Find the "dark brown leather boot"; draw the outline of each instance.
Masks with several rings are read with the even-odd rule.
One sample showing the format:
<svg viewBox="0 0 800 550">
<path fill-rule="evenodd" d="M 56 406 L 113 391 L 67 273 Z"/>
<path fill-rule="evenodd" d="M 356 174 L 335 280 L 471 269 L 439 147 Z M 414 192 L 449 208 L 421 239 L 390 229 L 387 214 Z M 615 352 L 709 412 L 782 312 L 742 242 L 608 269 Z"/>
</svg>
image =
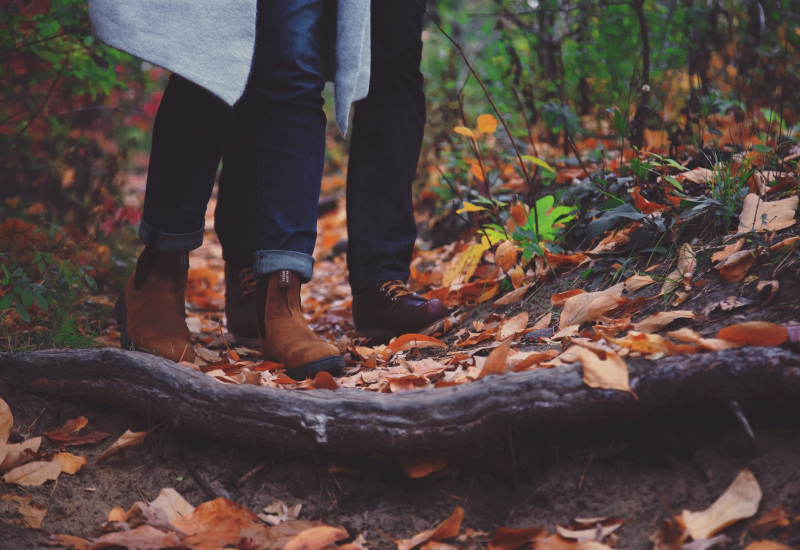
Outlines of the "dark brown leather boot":
<svg viewBox="0 0 800 550">
<path fill-rule="evenodd" d="M 413 292 L 401 280 L 392 280 L 372 286 L 368 289 L 353 296 L 352 311 L 355 326 L 361 335 L 368 338 L 372 344 L 387 343 L 393 337 L 409 333 L 413 333 L 429 335 L 443 328 L 445 319 L 449 312 L 448 308 L 438 299 L 429 300 Z"/>
<path fill-rule="evenodd" d="M 256 279 L 251 268 L 239 268 L 226 263 L 224 268 L 225 284 L 225 309 L 227 330 L 234 338 L 236 344 L 254 348 L 259 348 L 258 327 L 258 310 L 256 296 Z"/>
<path fill-rule="evenodd" d="M 124 348 L 151 352 L 176 362 L 183 361 L 194 362 L 195 356 L 190 333 L 186 324 L 185 305 L 186 286 L 188 273 L 188 253 L 170 253 L 158 251 L 147 246 L 138 259 L 135 271 L 128 280 L 115 306 L 115 316 L 121 327 L 121 343 Z"/>
<path fill-rule="evenodd" d="M 259 316 L 258 326 L 261 355 L 266 360 L 273 361 L 283 364 L 288 376 L 296 380 L 303 380 L 308 377 L 314 377 L 318 372 L 325 371 L 338 374 L 344 366 L 344 361 L 336 347 L 315 335 L 308 326 L 300 308 L 300 280 L 292 271 L 282 270 L 258 281 L 256 289 L 259 311 L 264 313 Z"/>
</svg>

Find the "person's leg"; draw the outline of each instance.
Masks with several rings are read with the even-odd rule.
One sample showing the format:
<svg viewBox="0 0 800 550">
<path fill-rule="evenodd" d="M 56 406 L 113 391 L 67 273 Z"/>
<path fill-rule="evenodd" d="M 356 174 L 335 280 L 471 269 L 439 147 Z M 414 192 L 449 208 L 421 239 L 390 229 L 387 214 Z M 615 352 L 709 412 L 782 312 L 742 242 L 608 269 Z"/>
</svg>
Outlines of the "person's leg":
<svg viewBox="0 0 800 550">
<path fill-rule="evenodd" d="M 253 112 L 256 117 L 255 201 L 256 211 L 256 248 L 254 270 L 258 283 L 259 338 L 263 357 L 283 363 L 290 377 L 303 378 L 324 370 L 338 370 L 344 365 L 336 347 L 316 337 L 308 327 L 300 308 L 299 285 L 311 279 L 313 267 L 313 251 L 316 238 L 316 216 L 324 158 L 326 118 L 321 95 L 325 81 L 321 71 L 321 36 L 322 0 L 259 0 L 256 53 L 248 94 L 252 94 Z"/>
<path fill-rule="evenodd" d="M 420 66 L 422 51 L 421 38 L 425 1 L 401 0 L 393 2 L 374 0 L 372 4 L 372 57 L 369 95 L 355 106 L 347 181 L 348 264 L 350 285 L 353 293 L 353 312 L 356 328 L 376 334 L 375 329 L 388 332 L 387 336 L 407 332 L 434 331 L 436 322 L 446 317 L 447 308 L 437 300 L 430 301 L 412 293 L 405 287 L 417 232 L 412 203 L 412 186 L 419 158 L 426 117 L 425 97 Z"/>
<path fill-rule="evenodd" d="M 256 221 L 254 195 L 256 146 L 255 139 L 256 122 L 249 104 L 251 98 L 246 96 L 235 106 L 233 123 L 223 154 L 222 168 L 219 176 L 215 214 L 215 230 L 220 241 L 224 262 L 226 328 L 238 345 L 259 348 L 253 269 L 255 247 Z"/>
<path fill-rule="evenodd" d="M 121 328 L 121 340 L 125 347 L 142 349 L 176 361 L 181 359 L 193 361 L 194 354 L 185 320 L 185 292 L 188 269 L 188 252 L 202 245 L 205 208 L 210 196 L 231 116 L 231 108 L 207 91 L 174 74 L 165 91 L 155 120 L 142 223 L 138 234 L 146 246 L 116 305 L 115 313 Z"/>
</svg>

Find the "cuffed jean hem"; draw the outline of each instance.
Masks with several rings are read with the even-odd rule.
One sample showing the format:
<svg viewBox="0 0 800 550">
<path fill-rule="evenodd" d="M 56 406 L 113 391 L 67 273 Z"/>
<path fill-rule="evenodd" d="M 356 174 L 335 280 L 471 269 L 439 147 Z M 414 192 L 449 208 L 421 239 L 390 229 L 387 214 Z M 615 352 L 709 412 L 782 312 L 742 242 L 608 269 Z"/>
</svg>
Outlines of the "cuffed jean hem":
<svg viewBox="0 0 800 550">
<path fill-rule="evenodd" d="M 168 233 L 157 231 L 142 219 L 138 232 L 138 237 L 145 245 L 149 244 L 154 234 L 157 233 L 156 245 L 156 249 L 163 252 L 188 252 L 198 248 L 203 244 L 204 228 L 192 233 L 178 234 Z"/>
<path fill-rule="evenodd" d="M 294 272 L 304 283 L 311 280 L 313 272 L 314 258 L 307 254 L 293 251 L 275 250 L 260 250 L 255 252 L 254 270 L 255 276 L 265 276 L 279 271 L 286 270 Z"/>
</svg>

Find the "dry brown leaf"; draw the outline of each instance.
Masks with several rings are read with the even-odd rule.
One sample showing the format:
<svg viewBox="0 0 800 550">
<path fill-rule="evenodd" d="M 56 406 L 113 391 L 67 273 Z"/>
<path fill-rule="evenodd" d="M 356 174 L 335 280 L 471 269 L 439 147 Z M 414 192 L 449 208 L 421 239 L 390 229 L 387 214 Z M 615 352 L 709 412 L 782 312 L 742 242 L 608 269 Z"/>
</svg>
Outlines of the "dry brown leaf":
<svg viewBox="0 0 800 550">
<path fill-rule="evenodd" d="M 587 291 L 580 289 L 574 289 L 564 292 L 555 294 L 551 296 L 551 305 L 555 307 L 562 306 L 564 305 L 567 299 L 580 294 L 587 294 Z"/>
<path fill-rule="evenodd" d="M 333 391 L 338 389 L 341 387 L 339 385 L 331 374 L 325 371 L 321 371 L 316 374 L 312 383 L 312 387 L 315 389 L 324 389 Z"/>
<path fill-rule="evenodd" d="M 509 241 L 504 241 L 499 244 L 495 253 L 495 261 L 498 267 L 500 267 L 504 272 L 508 273 L 516 264 L 519 250 L 513 242 Z"/>
<path fill-rule="evenodd" d="M 780 286 L 778 280 L 762 280 L 757 283 L 757 292 L 762 296 L 763 296 L 762 292 L 765 288 L 769 288 L 769 294 L 763 301 L 762 305 L 766 305 L 772 302 L 776 296 Z"/>
<path fill-rule="evenodd" d="M 178 548 L 182 546 L 181 541 L 178 535 L 172 532 L 166 533 L 155 528 L 149 525 L 142 525 L 131 530 L 125 530 L 106 534 L 93 540 L 90 549 L 96 549 L 113 547 L 134 548 L 137 550 L 159 550 L 165 548 Z"/>
<path fill-rule="evenodd" d="M 723 281 L 728 282 L 734 282 L 741 281 L 746 276 L 756 259 L 756 251 L 750 250 L 743 250 L 733 253 L 713 267 L 718 270 Z"/>
<path fill-rule="evenodd" d="M 81 470 L 83 466 L 87 463 L 86 457 L 78 456 L 65 452 L 61 452 L 56 455 L 57 460 L 60 460 L 62 472 L 69 474 L 74 474 Z"/>
<path fill-rule="evenodd" d="M 435 348 L 446 349 L 446 344 L 439 339 L 429 336 L 418 334 L 406 334 L 398 337 L 389 344 L 382 352 L 383 356 L 392 355 L 401 351 L 408 351 L 417 348 Z"/>
<path fill-rule="evenodd" d="M 622 299 L 621 294 L 624 289 L 624 283 L 620 283 L 602 291 L 580 294 L 571 297 L 566 300 L 559 321 L 559 329 L 563 329 L 569 326 L 576 325 L 580 326 L 584 322 L 596 320 L 610 310 L 618 306 Z"/>
<path fill-rule="evenodd" d="M 635 291 L 639 289 L 649 285 L 655 283 L 655 281 L 652 277 L 643 275 L 634 275 L 625 280 L 625 289 L 629 291 Z"/>
<path fill-rule="evenodd" d="M 47 545 L 52 546 L 57 546 L 74 550 L 88 550 L 91 544 L 91 541 L 73 535 L 57 534 L 51 534 L 47 542 Z"/>
<path fill-rule="evenodd" d="M 0 443 L 4 443 L 7 442 L 13 427 L 13 416 L 9 406 L 4 400 L 0 399 Z"/>
<path fill-rule="evenodd" d="M 510 529 L 501 527 L 496 530 L 488 544 L 488 550 L 515 550 L 521 547 L 537 541 L 547 536 L 547 531 L 540 528 L 516 529 Z"/>
<path fill-rule="evenodd" d="M 420 479 L 426 477 L 431 474 L 442 470 L 447 467 L 449 462 L 447 458 L 442 456 L 424 456 L 420 457 L 402 457 L 398 458 L 398 462 L 405 472 L 409 479 Z"/>
<path fill-rule="evenodd" d="M 493 307 L 497 307 L 503 305 L 509 305 L 517 303 L 521 301 L 532 285 L 532 283 L 521 286 L 521 287 L 509 292 L 497 300 L 493 303 Z"/>
<path fill-rule="evenodd" d="M 794 196 L 777 201 L 765 202 L 756 194 L 751 193 L 745 197 L 741 214 L 739 218 L 740 222 L 738 232 L 757 231 L 777 231 L 795 225 L 795 214 L 800 201 L 800 197 Z"/>
<path fill-rule="evenodd" d="M 590 350 L 581 347 L 577 349 L 576 356 L 583 366 L 583 378 L 586 385 L 593 388 L 611 389 L 629 392 L 635 396 L 629 385 L 629 377 L 626 363 L 616 352 L 610 351 L 606 353 L 606 358 L 603 360 Z"/>
<path fill-rule="evenodd" d="M 688 243 L 684 243 L 679 251 L 678 258 L 678 264 L 676 270 L 670 273 L 666 278 L 665 284 L 662 288 L 661 294 L 666 294 L 680 288 L 689 289 L 692 278 L 696 265 L 696 260 L 695 255 L 691 247 Z"/>
<path fill-rule="evenodd" d="M 130 430 L 126 430 L 126 432 L 110 447 L 99 456 L 97 457 L 96 462 L 98 464 L 114 456 L 122 454 L 128 449 L 142 444 L 145 438 L 151 431 L 141 432 L 131 432 Z"/>
<path fill-rule="evenodd" d="M 745 469 L 739 473 L 734 481 L 718 499 L 706 510 L 699 512 L 692 512 L 684 510 L 681 515 L 681 520 L 692 538 L 696 540 L 707 538 L 739 520 L 749 518 L 756 514 L 762 495 L 758 482 L 749 470 Z"/>
<path fill-rule="evenodd" d="M 715 177 L 715 172 L 707 168 L 699 167 L 685 172 L 684 172 L 676 176 L 677 181 L 689 181 L 694 183 L 703 184 L 713 181 Z"/>
<path fill-rule="evenodd" d="M 714 263 L 723 260 L 732 254 L 741 251 L 743 247 L 745 242 L 745 238 L 740 238 L 734 242 L 724 247 L 723 250 L 714 253 L 711 258 L 712 263 Z"/>
<path fill-rule="evenodd" d="M 754 321 L 731 325 L 724 328 L 719 331 L 717 337 L 741 345 L 766 346 L 777 346 L 785 342 L 788 338 L 788 331 L 786 327 L 774 323 Z"/>
<path fill-rule="evenodd" d="M 740 344 L 717 338 L 704 338 L 694 330 L 685 327 L 674 331 L 667 332 L 667 335 L 678 340 L 694 344 L 700 349 L 708 351 L 722 351 L 726 349 L 730 349 L 740 347 Z"/>
<path fill-rule="evenodd" d="M 556 526 L 557 533 L 564 538 L 577 540 L 578 542 L 593 541 L 597 542 L 597 539 L 603 539 L 623 525 L 622 520 L 608 525 L 602 525 L 598 530 L 598 527 L 590 527 L 582 529 L 568 529 L 560 526 Z"/>
<path fill-rule="evenodd" d="M 492 351 L 487 358 L 479 374 L 478 379 L 481 379 L 489 375 L 500 375 L 506 373 L 507 369 L 507 358 L 513 338 L 509 338 Z"/>
<path fill-rule="evenodd" d="M 0 471 L 5 472 L 17 467 L 32 460 L 36 452 L 38 452 L 42 440 L 39 435 L 17 444 L 6 444 L 0 454 L 4 457 L 0 463 Z"/>
<path fill-rule="evenodd" d="M 559 355 L 558 350 L 547 350 L 540 352 L 524 352 L 518 355 L 523 356 L 517 361 L 509 361 L 509 365 L 513 372 L 520 372 L 534 366 L 549 360 L 553 359 Z M 514 356 L 515 360 L 518 356 Z"/>
<path fill-rule="evenodd" d="M 762 536 L 771 530 L 778 527 L 788 527 L 792 522 L 783 506 L 778 506 L 769 511 L 758 519 L 751 527 L 750 530 L 755 536 Z"/>
<path fill-rule="evenodd" d="M 672 311 L 665 311 L 659 312 L 645 319 L 633 324 L 633 329 L 639 332 L 646 333 L 650 333 L 657 332 L 674 321 L 680 319 L 692 318 L 696 317 L 693 312 L 686 310 L 676 310 Z"/>
<path fill-rule="evenodd" d="M 752 543 L 745 548 L 745 550 L 797 550 L 793 547 L 788 546 L 774 541 L 766 540 L 758 541 Z"/>
<path fill-rule="evenodd" d="M 43 434 L 55 443 L 63 447 L 97 443 L 110 435 L 101 431 L 96 431 L 85 434 L 78 433 L 88 424 L 88 419 L 84 417 L 77 417 L 66 422 L 66 423 L 54 430 Z"/>
<path fill-rule="evenodd" d="M 669 340 L 657 334 L 640 333 L 635 331 L 630 331 L 622 338 L 608 338 L 609 341 L 635 352 L 646 354 L 654 354 L 661 353 L 671 355 L 694 352 L 695 351 L 692 347 L 677 346 Z"/>
<path fill-rule="evenodd" d="M 51 461 L 37 461 L 28 463 L 13 469 L 5 474 L 2 479 L 7 483 L 25 486 L 39 486 L 48 481 L 57 479 L 62 470 L 61 462 L 57 460 Z"/>
<path fill-rule="evenodd" d="M 430 540 L 439 541 L 457 536 L 460 531 L 461 523 L 463 520 L 464 511 L 462 507 L 457 507 L 451 516 L 445 520 L 438 526 L 434 528 L 428 529 L 416 534 L 412 538 L 396 541 L 397 546 L 397 550 L 411 550 L 416 547 L 421 545 Z"/>
<path fill-rule="evenodd" d="M 35 529 L 41 529 L 42 522 L 47 513 L 46 508 L 42 505 L 32 501 L 31 495 L 16 496 L 18 495 L 5 494 L 0 497 L 0 501 L 4 501 L 11 502 L 15 508 L 14 512 L 19 515 L 25 527 Z"/>
<path fill-rule="evenodd" d="M 185 533 L 185 537 L 181 544 L 191 547 L 198 547 L 203 544 L 202 548 L 223 548 L 227 545 L 236 546 L 245 535 L 257 541 L 270 539 L 269 528 L 260 521 L 256 515 L 242 506 L 224 498 L 218 498 L 212 501 L 206 502 L 195 508 L 191 513 L 181 516 L 172 522 L 173 526 Z"/>
<path fill-rule="evenodd" d="M 313 527 L 298 534 L 287 543 L 283 550 L 321 550 L 330 546 L 339 541 L 349 537 L 347 530 L 342 527 L 323 526 Z"/>
<path fill-rule="evenodd" d="M 518 334 L 524 331 L 527 326 L 529 319 L 529 315 L 527 311 L 524 311 L 520 313 L 502 323 L 499 333 L 494 338 L 499 341 L 504 340 L 510 337 Z"/>
<path fill-rule="evenodd" d="M 195 508 L 184 499 L 178 492 L 171 488 L 163 488 L 160 492 L 158 497 L 150 503 L 151 507 L 159 509 L 163 511 L 168 521 L 172 523 L 179 518 L 193 512 Z"/>
</svg>

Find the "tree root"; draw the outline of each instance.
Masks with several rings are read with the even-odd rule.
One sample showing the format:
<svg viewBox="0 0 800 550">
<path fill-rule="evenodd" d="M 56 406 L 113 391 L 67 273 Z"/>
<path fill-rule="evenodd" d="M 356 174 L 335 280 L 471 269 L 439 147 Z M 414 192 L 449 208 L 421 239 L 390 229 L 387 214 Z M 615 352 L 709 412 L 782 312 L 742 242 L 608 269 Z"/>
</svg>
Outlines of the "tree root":
<svg viewBox="0 0 800 550">
<path fill-rule="evenodd" d="M 0 354 L 0 379 L 14 390 L 66 398 L 78 398 L 116 406 L 167 421 L 179 429 L 209 437 L 286 448 L 348 453 L 403 453 L 448 451 L 477 445 L 511 429 L 549 429 L 668 413 L 706 403 L 743 404 L 757 400 L 791 404 L 800 396 L 800 354 L 781 348 L 750 348 L 694 355 L 669 357 L 653 361 L 641 359 L 629 360 L 630 384 L 638 399 L 629 393 L 588 388 L 583 382 L 580 364 L 490 377 L 466 385 L 396 394 L 381 394 L 353 389 L 296 391 L 241 385 L 225 385 L 203 374 L 151 355 L 114 349 L 54 350 Z"/>
</svg>

